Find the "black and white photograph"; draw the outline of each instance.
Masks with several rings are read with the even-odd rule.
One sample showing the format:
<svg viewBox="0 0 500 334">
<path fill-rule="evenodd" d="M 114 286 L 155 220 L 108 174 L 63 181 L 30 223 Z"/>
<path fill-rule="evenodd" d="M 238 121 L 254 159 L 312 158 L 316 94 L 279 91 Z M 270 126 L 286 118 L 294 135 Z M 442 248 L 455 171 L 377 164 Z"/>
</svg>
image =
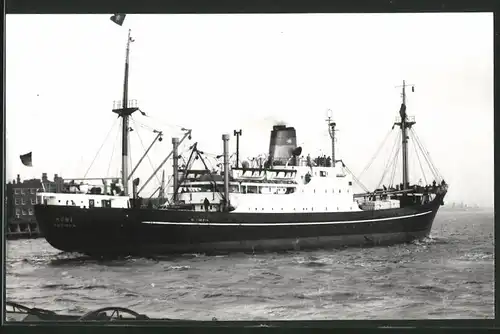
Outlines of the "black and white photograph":
<svg viewBox="0 0 500 334">
<path fill-rule="evenodd" d="M 5 78 L 6 160 L 5 208 L 7 321 L 179 320 L 186 321 L 494 319 L 494 168 L 493 13 L 289 14 L 10 14 L 6 16 L 6 74 Z"/>
</svg>

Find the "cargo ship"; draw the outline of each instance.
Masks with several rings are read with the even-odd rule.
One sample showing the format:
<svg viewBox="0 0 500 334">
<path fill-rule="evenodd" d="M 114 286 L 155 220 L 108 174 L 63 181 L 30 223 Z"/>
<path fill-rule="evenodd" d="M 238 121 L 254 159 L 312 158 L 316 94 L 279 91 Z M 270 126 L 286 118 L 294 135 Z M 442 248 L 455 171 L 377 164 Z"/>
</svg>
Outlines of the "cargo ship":
<svg viewBox="0 0 500 334">
<path fill-rule="evenodd" d="M 147 256 L 176 253 L 201 253 L 277 251 L 318 248 L 385 245 L 408 242 L 429 236 L 434 220 L 449 187 L 437 171 L 424 149 L 422 151 L 435 176 L 432 185 L 410 184 L 408 167 L 408 140 L 413 133 L 415 118 L 406 114 L 406 88 L 415 86 L 403 82 L 401 107 L 393 125 L 397 129 L 400 140 L 391 169 L 395 167 L 401 151 L 402 181 L 397 185 L 392 179 L 389 185 L 355 194 L 353 183 L 358 181 L 343 161 L 335 156 L 335 139 L 336 123 L 329 117 L 326 125 L 331 141 L 331 156 L 312 159 L 304 147 L 297 146 L 297 132 L 293 126 L 275 125 L 270 131 L 270 142 L 266 158 L 240 162 L 237 147 L 235 164 L 230 162 L 229 134 L 222 134 L 222 171 L 210 170 L 204 160 L 204 155 L 197 142 L 190 146 L 187 163 L 180 165 L 179 146 L 187 139 L 192 141 L 192 131 L 185 128 L 183 138 L 172 138 L 172 150 L 138 192 L 140 180 L 132 177 L 137 167 L 129 174 L 128 163 L 129 117 L 140 108 L 128 101 L 128 79 L 130 36 L 130 29 L 126 52 L 123 100 L 115 105 L 113 111 L 122 119 L 122 171 L 119 183 L 115 179 L 110 190 L 107 186 L 83 190 L 74 188 L 70 191 L 38 194 L 34 211 L 42 233 L 49 244 L 62 251 L 83 253 L 92 256 L 136 255 Z M 155 207 L 145 205 L 138 194 L 167 161 L 172 161 L 173 170 L 171 191 L 162 205 Z M 202 162 L 204 168 L 193 168 L 194 161 Z M 159 132 L 153 143 L 163 134 Z"/>
</svg>

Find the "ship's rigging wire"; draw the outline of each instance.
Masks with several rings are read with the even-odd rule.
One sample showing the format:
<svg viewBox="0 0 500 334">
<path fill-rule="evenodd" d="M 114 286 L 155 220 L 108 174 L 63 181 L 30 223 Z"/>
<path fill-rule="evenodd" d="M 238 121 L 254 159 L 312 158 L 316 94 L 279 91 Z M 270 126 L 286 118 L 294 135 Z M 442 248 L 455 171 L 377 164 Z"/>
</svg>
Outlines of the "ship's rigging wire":
<svg viewBox="0 0 500 334">
<path fill-rule="evenodd" d="M 362 184 L 360 180 L 356 178 L 356 177 L 348 167 L 342 162 L 342 165 L 345 170 L 350 174 L 353 179 L 365 192 L 369 192 L 369 189 Z"/>
<path fill-rule="evenodd" d="M 173 128 L 185 129 L 186 127 L 171 123 L 166 123 L 155 117 L 153 117 L 148 114 L 143 114 L 143 116 L 148 118 L 157 123 Z"/>
<path fill-rule="evenodd" d="M 414 148 L 415 154 L 417 158 L 422 174 L 424 181 L 426 185 L 428 184 L 427 179 L 425 174 L 424 169 L 422 164 L 418 153 L 417 146 L 415 143 L 414 145 L 412 145 Z M 410 131 L 410 136 L 411 136 L 414 142 L 415 142 L 415 140 L 413 135 Z"/>
<path fill-rule="evenodd" d="M 399 163 L 399 159 L 400 155 L 398 154 L 396 154 L 395 161 L 393 165 L 390 179 L 389 184 L 390 187 L 393 187 L 398 163 Z"/>
<path fill-rule="evenodd" d="M 392 132 L 392 129 L 390 129 L 382 142 L 375 153 L 371 158 L 366 166 L 358 176 L 357 179 L 361 179 L 361 178 L 365 172 L 369 169 L 376 157 L 379 153 L 385 143 L 389 137 Z"/>
<path fill-rule="evenodd" d="M 127 138 L 128 152 L 128 156 L 129 160 L 128 162 L 131 169 L 133 165 L 132 162 L 132 158 L 131 154 L 132 152 L 130 142 L 130 135 L 128 135 Z M 133 132 L 133 128 L 129 126 L 130 127 L 126 130 L 130 133 L 132 130 Z M 130 119 L 133 120 L 132 116 L 130 116 Z M 128 179 L 128 175 L 124 176 Z"/>
<path fill-rule="evenodd" d="M 421 144 L 418 140 L 418 138 L 416 137 L 414 132 L 411 132 L 412 136 L 414 140 L 417 144 L 429 168 L 429 169 L 435 180 L 439 180 L 439 176 L 433 168 L 433 166 L 431 162 L 429 161 L 429 157 L 426 155 L 425 150 Z"/>
<path fill-rule="evenodd" d="M 145 153 L 146 149 L 143 142 L 141 137 L 139 133 L 139 131 L 135 131 L 138 137 L 142 147 Z M 147 155 L 147 158 L 153 171 L 153 173 L 155 169 L 149 155 Z M 131 116 L 131 119 L 134 124 L 134 126 L 137 122 Z M 155 175 L 156 178 L 159 183 L 161 184 L 161 180 L 160 182 L 158 175 Z"/>
<path fill-rule="evenodd" d="M 400 146 L 397 149 L 395 154 L 393 154 L 393 153 L 395 149 L 398 145 L 401 137 L 401 133 L 399 133 L 396 138 L 395 142 L 393 146 L 387 162 L 385 165 L 385 167 L 381 178 L 380 181 L 377 186 L 376 189 L 380 188 L 380 186 L 382 183 L 389 169 L 393 166 L 394 160 L 399 152 Z"/>
<path fill-rule="evenodd" d="M 120 131 L 119 127 L 117 127 L 117 132 L 115 140 L 113 144 L 110 160 L 106 174 L 106 176 L 109 176 L 109 171 L 112 164 L 113 158 L 115 151 L 116 143 L 117 143 L 119 139 Z"/>
<path fill-rule="evenodd" d="M 104 140 L 97 152 L 95 156 L 87 170 L 85 174 L 84 173 L 84 178 L 85 178 L 92 167 L 98 156 L 102 148 L 106 142 L 108 138 L 116 124 L 119 118 L 116 118 L 113 123 Z"/>
<path fill-rule="evenodd" d="M 431 158 L 429 153 L 424 147 L 423 143 L 420 139 L 412 127 L 410 130 L 411 134 L 412 133 L 424 156 L 424 157 L 429 165 L 431 171 L 436 179 L 436 181 L 440 181 L 444 179 L 434 164 Z"/>
</svg>

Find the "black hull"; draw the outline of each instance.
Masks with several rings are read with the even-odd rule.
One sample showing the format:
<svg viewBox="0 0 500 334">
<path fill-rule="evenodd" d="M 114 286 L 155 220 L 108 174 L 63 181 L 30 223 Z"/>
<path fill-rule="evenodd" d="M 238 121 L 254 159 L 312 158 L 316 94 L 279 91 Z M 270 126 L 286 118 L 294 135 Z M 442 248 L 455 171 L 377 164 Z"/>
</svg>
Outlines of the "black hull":
<svg viewBox="0 0 500 334">
<path fill-rule="evenodd" d="M 56 249 L 69 252 L 77 252 L 96 256 L 117 255 L 155 255 L 179 253 L 199 253 L 281 251 L 302 249 L 386 245 L 408 242 L 425 237 L 429 234 L 436 214 L 443 199 L 443 195 L 438 195 L 433 201 L 424 205 L 418 205 L 395 209 L 353 212 L 317 213 L 233 213 L 174 211 L 147 209 L 133 209 L 99 208 L 85 209 L 69 206 L 57 206 L 35 205 L 35 215 L 45 239 Z"/>
</svg>

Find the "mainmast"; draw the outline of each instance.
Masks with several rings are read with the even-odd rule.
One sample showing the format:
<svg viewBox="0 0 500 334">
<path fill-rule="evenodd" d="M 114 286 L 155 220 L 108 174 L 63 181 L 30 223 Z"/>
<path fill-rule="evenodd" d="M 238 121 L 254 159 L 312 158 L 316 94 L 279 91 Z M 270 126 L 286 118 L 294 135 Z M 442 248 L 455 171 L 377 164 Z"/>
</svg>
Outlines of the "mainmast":
<svg viewBox="0 0 500 334">
<path fill-rule="evenodd" d="M 131 30 L 129 29 L 127 42 L 125 64 L 125 68 L 123 88 L 123 98 L 121 102 L 115 102 L 113 112 L 117 113 L 122 119 L 122 175 L 123 195 L 128 196 L 128 146 L 129 124 L 129 116 L 139 109 L 135 105 L 129 108 L 128 93 L 129 60 L 130 47 L 130 43 L 134 41 L 131 37 Z"/>
<path fill-rule="evenodd" d="M 400 110 L 400 117 L 396 123 L 394 124 L 400 126 L 402 135 L 402 173 L 403 189 L 409 189 L 409 177 L 408 154 L 408 138 L 407 130 L 411 128 L 416 122 L 414 117 L 408 117 L 406 110 L 406 84 L 403 79 L 402 91 L 402 102 Z M 414 92 L 414 85 L 408 85 L 412 87 L 412 92 Z"/>
<path fill-rule="evenodd" d="M 327 121 L 328 125 L 328 129 L 331 140 L 332 156 L 331 155 L 332 163 L 331 167 L 335 167 L 335 161 L 336 163 L 335 156 L 335 140 L 336 142 L 335 133 L 336 129 L 335 131 L 336 124 L 332 119 L 332 112 L 329 108 L 328 112 L 328 116 Z"/>
</svg>

